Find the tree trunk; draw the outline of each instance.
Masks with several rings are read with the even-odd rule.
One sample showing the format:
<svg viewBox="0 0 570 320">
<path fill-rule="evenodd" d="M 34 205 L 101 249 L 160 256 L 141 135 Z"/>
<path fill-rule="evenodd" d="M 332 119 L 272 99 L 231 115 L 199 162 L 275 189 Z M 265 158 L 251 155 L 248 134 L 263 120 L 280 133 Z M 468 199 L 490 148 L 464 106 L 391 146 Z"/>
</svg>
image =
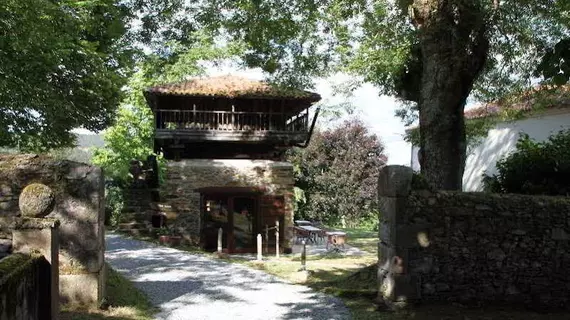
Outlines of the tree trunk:
<svg viewBox="0 0 570 320">
<path fill-rule="evenodd" d="M 414 5 L 414 20 L 418 28 L 423 66 L 418 105 L 420 118 L 420 144 L 423 160 L 421 171 L 432 188 L 442 190 L 461 190 L 466 154 L 466 142 L 463 112 L 466 100 L 472 89 L 474 82 L 479 75 L 485 63 L 488 51 L 488 40 L 486 36 L 486 15 L 484 7 L 478 1 L 468 0 L 415 0 Z"/>
</svg>

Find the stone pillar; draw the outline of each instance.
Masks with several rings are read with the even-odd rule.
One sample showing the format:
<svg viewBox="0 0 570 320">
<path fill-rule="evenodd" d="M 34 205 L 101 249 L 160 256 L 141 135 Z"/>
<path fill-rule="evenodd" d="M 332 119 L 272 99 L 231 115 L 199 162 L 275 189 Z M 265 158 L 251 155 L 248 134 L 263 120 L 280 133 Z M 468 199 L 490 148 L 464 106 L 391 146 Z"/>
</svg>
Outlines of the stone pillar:
<svg viewBox="0 0 570 320">
<path fill-rule="evenodd" d="M 16 220 L 15 227 L 12 233 L 13 253 L 21 253 L 30 254 L 34 252 L 40 252 L 50 264 L 50 272 L 51 320 L 59 319 L 59 227 L 60 223 L 58 219 L 44 218 L 30 218 L 24 217 Z"/>
<path fill-rule="evenodd" d="M 378 194 L 380 217 L 379 225 L 378 262 L 379 300 L 392 309 L 404 308 L 412 301 L 418 299 L 418 293 L 416 289 L 416 279 L 408 272 L 408 244 L 406 239 L 415 236 L 410 234 L 411 230 L 406 227 L 405 215 L 408 197 L 411 191 L 412 176 L 413 172 L 411 168 L 403 166 L 386 166 L 380 171 L 378 183 Z"/>
</svg>

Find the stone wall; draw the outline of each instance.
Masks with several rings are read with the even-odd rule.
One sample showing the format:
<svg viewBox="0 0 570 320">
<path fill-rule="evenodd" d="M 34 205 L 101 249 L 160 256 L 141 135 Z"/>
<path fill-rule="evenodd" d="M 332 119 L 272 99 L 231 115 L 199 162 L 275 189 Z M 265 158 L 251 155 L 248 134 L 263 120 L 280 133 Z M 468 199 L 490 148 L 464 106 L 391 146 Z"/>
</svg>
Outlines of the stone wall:
<svg viewBox="0 0 570 320">
<path fill-rule="evenodd" d="M 515 304 L 543 308 L 569 308 L 570 302 L 570 197 L 547 197 L 477 193 L 410 191 L 411 169 L 403 167 L 391 166 L 383 170 L 379 182 L 380 209 L 383 216 L 380 229 L 379 260 L 380 297 L 393 306 L 403 305 L 411 301 L 457 302 L 467 304 Z"/>
<path fill-rule="evenodd" d="M 0 320 L 48 319 L 52 319 L 50 295 L 51 286 L 50 279 L 50 265 L 43 255 L 39 254 L 32 255 L 20 254 L 13 254 L 1 260 L 0 261 Z"/>
<path fill-rule="evenodd" d="M 80 163 L 35 155 L 0 155 L 0 231 L 0 237 L 9 238 L 14 225 L 15 217 L 19 215 L 18 198 L 21 191 L 26 185 L 36 182 L 45 184 L 54 191 L 56 200 L 55 208 L 48 217 L 57 218 L 61 223 L 59 236 L 60 240 L 59 265 L 60 294 L 63 302 L 89 304 L 96 304 L 104 297 L 105 272 L 104 255 L 105 246 L 104 233 L 104 179 L 100 168 Z"/>
<path fill-rule="evenodd" d="M 217 160 L 192 159 L 179 161 L 167 161 L 166 178 L 160 189 L 161 202 L 165 204 L 161 208 L 167 215 L 169 221 L 173 221 L 178 231 L 182 233 L 187 241 L 198 242 L 200 233 L 200 194 L 194 189 L 208 187 L 258 187 L 263 188 L 266 195 L 280 195 L 284 197 L 284 208 L 285 216 L 283 229 L 288 230 L 293 224 L 293 192 L 294 184 L 293 167 L 290 163 L 265 160 Z M 289 231 L 285 233 L 286 248 L 292 247 L 289 242 L 292 237 Z"/>
<path fill-rule="evenodd" d="M 42 278 L 41 286 L 34 288 L 26 288 L 23 290 L 41 290 L 40 294 L 42 303 L 51 303 L 48 311 L 45 306 L 40 308 L 46 312 L 51 311 L 51 319 L 55 320 L 59 318 L 60 303 L 59 290 L 59 228 L 60 224 L 59 220 L 50 218 L 33 218 L 25 217 L 16 219 L 15 227 L 12 233 L 12 244 L 14 253 L 30 255 L 41 255 L 47 263 L 47 267 L 42 265 L 40 272 Z M 44 286 L 50 286 L 45 289 Z"/>
</svg>

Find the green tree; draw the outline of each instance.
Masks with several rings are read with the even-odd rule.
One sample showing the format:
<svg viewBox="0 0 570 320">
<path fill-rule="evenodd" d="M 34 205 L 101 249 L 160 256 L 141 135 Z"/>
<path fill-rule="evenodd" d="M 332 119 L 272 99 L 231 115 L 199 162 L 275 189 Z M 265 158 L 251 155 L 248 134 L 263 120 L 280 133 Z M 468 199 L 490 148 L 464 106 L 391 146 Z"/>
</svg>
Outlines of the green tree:
<svg viewBox="0 0 570 320">
<path fill-rule="evenodd" d="M 192 9 L 192 2 L 181 0 L 25 0 L 5 0 L 0 3 L 0 95 L 0 147 L 39 151 L 73 146 L 75 136 L 69 132 L 74 128 L 81 127 L 98 132 L 111 124 L 123 95 L 122 88 L 126 85 L 135 65 L 156 57 L 167 58 L 172 62 L 181 51 L 180 46 L 188 46 L 200 41 L 194 32 L 197 28 Z"/>
<path fill-rule="evenodd" d="M 203 62 L 208 61 L 213 62 L 230 58 L 238 53 L 241 47 L 233 44 L 229 44 L 223 47 L 216 47 L 212 39 L 202 35 L 194 34 L 195 41 L 189 48 L 179 43 L 170 45 L 172 52 L 168 55 L 149 54 L 146 59 L 138 64 L 136 71 L 130 79 L 126 91 L 125 97 L 120 106 L 113 125 L 106 130 L 104 136 L 105 146 L 94 150 L 93 163 L 104 168 L 107 176 L 117 181 L 127 181 L 129 177 L 129 162 L 134 159 L 143 160 L 154 153 L 154 117 L 143 95 L 144 90 L 153 85 L 180 81 L 192 76 L 204 75 L 205 71 Z M 157 155 L 160 162 L 162 155 Z"/>
<path fill-rule="evenodd" d="M 310 143 L 306 149 L 297 148 L 290 151 L 288 158 L 295 166 L 296 182 L 297 214 L 304 218 L 322 221 L 332 225 L 338 224 L 343 215 L 349 224 L 353 226 L 371 220 L 377 220 L 376 202 L 376 189 L 378 174 L 381 168 L 386 163 L 386 158 L 383 154 L 384 148 L 383 144 L 375 134 L 371 134 L 362 121 L 352 118 L 331 129 L 315 132 Z"/>
<path fill-rule="evenodd" d="M 81 127 L 98 132 L 110 123 L 117 105 L 121 98 L 120 88 L 126 82 L 125 74 L 131 60 L 129 51 L 117 45 L 126 32 L 127 10 L 108 0 L 75 1 L 21 0 L 7 0 L 0 3 L 0 86 L 0 146 L 39 151 L 72 144 L 74 139 L 70 129 Z"/>
<path fill-rule="evenodd" d="M 431 186 L 438 189 L 460 189 L 464 167 L 466 143 L 463 112 L 467 99 L 470 95 L 478 99 L 499 97 L 509 91 L 528 86 L 534 70 L 547 49 L 569 34 L 563 1 L 547 0 L 406 0 L 388 1 L 344 0 L 304 1 L 252 0 L 209 0 L 199 19 L 212 30 L 244 42 L 247 46 L 243 59 L 249 66 L 260 67 L 282 81 L 292 84 L 308 84 L 312 76 L 322 76 L 331 71 L 346 71 L 378 86 L 382 93 L 396 95 L 409 106 L 404 115 L 419 113 L 421 148 L 424 154 L 423 174 Z"/>
</svg>

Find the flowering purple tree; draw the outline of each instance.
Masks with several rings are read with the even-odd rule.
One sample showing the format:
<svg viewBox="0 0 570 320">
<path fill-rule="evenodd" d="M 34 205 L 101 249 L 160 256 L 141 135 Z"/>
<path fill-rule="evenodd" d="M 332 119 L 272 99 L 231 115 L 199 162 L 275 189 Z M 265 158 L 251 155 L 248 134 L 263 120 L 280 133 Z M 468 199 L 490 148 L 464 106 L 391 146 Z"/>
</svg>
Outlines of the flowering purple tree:
<svg viewBox="0 0 570 320">
<path fill-rule="evenodd" d="M 309 145 L 306 149 L 294 149 L 289 155 L 289 159 L 295 166 L 297 191 L 297 205 L 296 216 L 314 220 L 320 220 L 331 225 L 338 224 L 343 216 L 350 227 L 372 221 L 377 220 L 377 208 L 376 195 L 377 179 L 379 171 L 385 164 L 388 158 L 383 154 L 384 147 L 380 139 L 369 131 L 361 120 L 353 118 L 332 129 L 315 132 Z"/>
</svg>

